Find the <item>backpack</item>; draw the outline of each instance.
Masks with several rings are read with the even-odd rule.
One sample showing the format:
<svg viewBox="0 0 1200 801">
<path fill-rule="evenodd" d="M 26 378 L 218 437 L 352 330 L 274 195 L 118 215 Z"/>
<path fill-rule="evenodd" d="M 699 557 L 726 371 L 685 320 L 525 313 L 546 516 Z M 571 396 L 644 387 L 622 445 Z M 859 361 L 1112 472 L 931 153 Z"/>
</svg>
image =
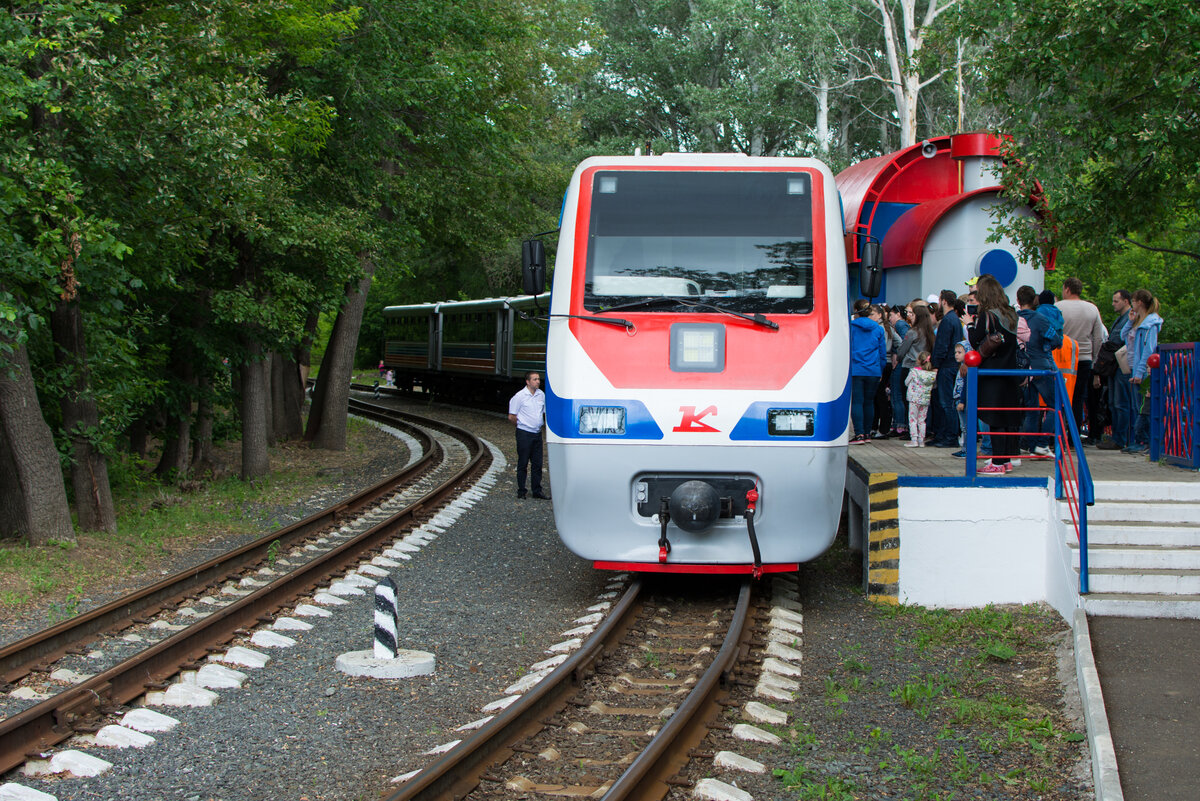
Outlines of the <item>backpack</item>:
<svg viewBox="0 0 1200 801">
<path fill-rule="evenodd" d="M 1043 336 L 1046 343 L 1049 347 L 1046 348 L 1047 352 L 1051 352 L 1061 347 L 1063 343 L 1063 335 L 1064 321 L 1060 311 L 1052 304 L 1044 304 L 1037 307 L 1036 312 L 1043 315 L 1049 324 Z"/>
</svg>

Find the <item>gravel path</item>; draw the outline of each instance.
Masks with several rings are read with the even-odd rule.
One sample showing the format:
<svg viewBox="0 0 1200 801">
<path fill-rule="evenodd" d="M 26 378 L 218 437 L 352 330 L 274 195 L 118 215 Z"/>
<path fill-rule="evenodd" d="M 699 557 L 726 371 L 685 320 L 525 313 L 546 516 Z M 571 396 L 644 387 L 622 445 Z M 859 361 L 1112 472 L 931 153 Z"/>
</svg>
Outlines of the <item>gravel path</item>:
<svg viewBox="0 0 1200 801">
<path fill-rule="evenodd" d="M 515 478 L 509 466 L 490 493 L 443 534 L 391 573 L 398 587 L 402 647 L 434 652 L 438 663 L 434 676 L 389 681 L 346 677 L 332 667 L 337 654 L 371 647 L 372 595 L 353 598 L 309 631 L 293 633 L 297 647 L 270 650 L 272 661 L 262 670 L 246 670 L 251 679 L 242 690 L 223 690 L 216 706 L 192 709 L 158 709 L 182 721 L 174 732 L 158 735 L 159 742 L 144 750 L 92 750 L 115 765 L 106 775 L 84 779 L 7 777 L 62 799 L 226 799 L 378 799 L 391 778 L 424 764 L 423 752 L 464 736 L 453 729 L 483 716 L 480 707 L 499 698 L 529 665 L 545 658 L 544 652 L 593 603 L 609 579 L 566 551 L 556 537 L 550 503 L 515 499 Z M 516 459 L 511 427 L 503 418 L 444 409 L 436 415 L 468 427 L 503 451 L 510 465 Z"/>
</svg>

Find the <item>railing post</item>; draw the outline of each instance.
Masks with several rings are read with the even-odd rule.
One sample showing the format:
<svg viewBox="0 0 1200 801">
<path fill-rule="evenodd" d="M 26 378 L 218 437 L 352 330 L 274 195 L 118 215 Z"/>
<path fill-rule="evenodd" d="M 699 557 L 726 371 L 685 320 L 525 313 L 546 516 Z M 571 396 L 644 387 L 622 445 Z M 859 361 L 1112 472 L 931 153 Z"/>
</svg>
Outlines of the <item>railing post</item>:
<svg viewBox="0 0 1200 801">
<path fill-rule="evenodd" d="M 1054 403 L 1051 411 L 1054 418 L 1054 432 L 1055 496 L 1060 499 L 1064 497 L 1063 471 L 1062 466 L 1064 440 L 1062 427 L 1063 417 L 1062 409 L 1063 397 L 1067 394 L 1064 380 L 1060 372 L 1056 371 L 1054 377 Z M 1065 401 L 1070 410 L 1070 397 Z"/>
<path fill-rule="evenodd" d="M 965 390 L 966 396 L 965 412 L 966 420 L 966 429 L 963 434 L 964 438 L 963 446 L 965 460 L 964 475 L 967 479 L 976 476 L 978 466 L 977 457 L 977 431 L 978 409 L 977 393 L 978 367 L 968 366 L 968 371 Z"/>
<path fill-rule="evenodd" d="M 1165 370 L 1162 365 L 1160 355 L 1160 365 L 1149 369 L 1151 381 L 1150 412 L 1149 455 L 1150 462 L 1156 462 L 1162 457 L 1163 420 L 1166 403 Z M 1139 397 L 1143 394 L 1139 385 L 1137 392 Z M 1160 353 L 1156 347 L 1155 355 Z"/>
<path fill-rule="evenodd" d="M 1188 417 L 1181 426 L 1181 430 L 1189 432 L 1189 447 L 1192 469 L 1200 469 L 1200 343 L 1191 343 L 1192 347 L 1190 364 L 1188 366 L 1189 383 L 1191 391 L 1187 400 L 1189 404 Z"/>
</svg>

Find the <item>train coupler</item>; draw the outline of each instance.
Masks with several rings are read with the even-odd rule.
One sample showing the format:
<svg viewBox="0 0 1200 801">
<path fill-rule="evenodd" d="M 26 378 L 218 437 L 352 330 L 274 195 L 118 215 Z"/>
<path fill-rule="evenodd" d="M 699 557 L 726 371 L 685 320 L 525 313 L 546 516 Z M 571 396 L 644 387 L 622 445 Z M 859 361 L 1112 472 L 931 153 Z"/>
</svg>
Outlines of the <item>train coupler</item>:
<svg viewBox="0 0 1200 801">
<path fill-rule="evenodd" d="M 660 538 L 658 542 L 659 548 L 659 564 L 665 564 L 672 547 L 667 537 L 667 527 L 670 519 L 669 502 L 669 498 L 660 498 L 660 505 L 659 514 L 661 529 Z"/>
<path fill-rule="evenodd" d="M 747 506 L 744 515 L 747 525 L 749 538 L 752 548 L 754 560 L 754 566 L 752 572 L 752 578 L 757 579 L 763 575 L 763 568 L 759 546 L 754 526 L 754 517 L 756 505 L 759 498 L 759 494 L 756 487 L 746 491 L 746 498 Z"/>
</svg>

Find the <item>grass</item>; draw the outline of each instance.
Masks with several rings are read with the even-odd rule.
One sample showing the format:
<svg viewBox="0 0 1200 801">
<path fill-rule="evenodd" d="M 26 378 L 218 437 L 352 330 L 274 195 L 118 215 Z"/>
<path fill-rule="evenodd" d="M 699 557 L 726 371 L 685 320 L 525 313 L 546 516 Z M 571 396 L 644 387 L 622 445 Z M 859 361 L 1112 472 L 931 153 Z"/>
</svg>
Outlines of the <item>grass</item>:
<svg viewBox="0 0 1200 801">
<path fill-rule="evenodd" d="M 789 790 L 779 797 L 804 801 L 811 799 L 869 798 L 877 795 L 918 800 L 974 797 L 1000 786 L 1022 798 L 1043 795 L 1062 783 L 1065 765 L 1071 764 L 1085 735 L 1069 729 L 1055 709 L 1058 703 L 1048 649 L 1050 637 L 1061 628 L 1050 611 L 1040 607 L 996 607 L 959 611 L 880 605 L 873 608 L 878 627 L 869 634 L 877 644 L 870 653 L 860 644 L 843 644 L 830 662 L 819 698 L 806 706 L 806 730 L 821 732 L 821 742 L 797 747 L 797 729 L 790 732 L 798 762 L 792 770 L 776 770 L 774 774 Z M 862 728 L 863 708 L 874 710 L 875 721 Z M 846 762 L 862 769 L 846 779 Z M 910 675 L 895 671 L 895 665 L 912 666 Z"/>
<path fill-rule="evenodd" d="M 270 448 L 272 474 L 250 483 L 237 478 L 241 444 L 229 441 L 217 447 L 218 476 L 174 484 L 160 483 L 152 474 L 153 463 L 124 454 L 109 464 L 117 523 L 117 533 L 77 533 L 77 542 L 36 547 L 13 540 L 0 540 L 0 614 L 9 617 L 30 607 L 40 607 L 46 626 L 77 615 L 91 595 L 122 581 L 151 582 L 162 577 L 173 553 L 234 536 L 258 534 L 276 527 L 262 510 L 309 496 L 330 482 L 321 471 L 334 468 L 350 469 L 370 461 L 372 455 L 367 433 L 374 430 L 361 421 L 350 419 L 348 446 L 345 452 L 316 451 L 296 442 Z"/>
</svg>

